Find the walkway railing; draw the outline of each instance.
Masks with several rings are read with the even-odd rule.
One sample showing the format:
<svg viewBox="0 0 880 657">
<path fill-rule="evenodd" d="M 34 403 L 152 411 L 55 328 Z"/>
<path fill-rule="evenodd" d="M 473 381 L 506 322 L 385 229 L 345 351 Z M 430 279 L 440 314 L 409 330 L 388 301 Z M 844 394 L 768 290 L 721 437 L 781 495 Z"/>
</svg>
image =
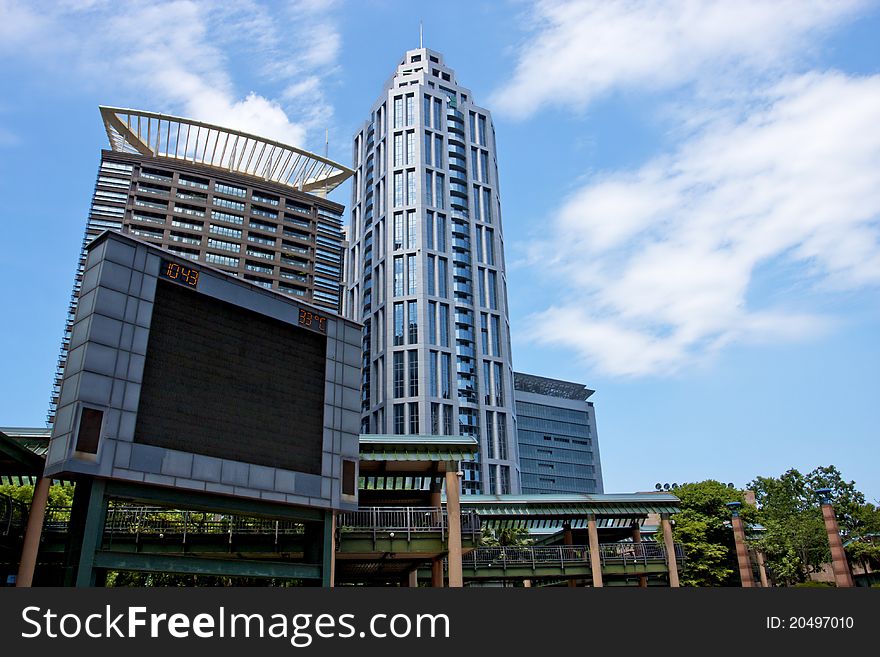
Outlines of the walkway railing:
<svg viewBox="0 0 880 657">
<path fill-rule="evenodd" d="M 132 504 L 111 504 L 107 510 L 105 525 L 105 535 L 179 535 L 185 538 L 190 535 L 287 535 L 303 533 L 303 525 L 297 522 L 236 515 L 209 513 Z M 448 519 L 446 511 L 436 507 L 366 507 L 353 511 L 340 512 L 337 516 L 337 527 L 342 531 L 399 532 L 409 538 L 416 533 L 438 532 L 445 536 L 448 529 Z M 63 532 L 68 529 L 71 507 L 48 507 L 44 523 L 44 532 Z M 474 511 L 464 511 L 461 515 L 462 535 L 470 535 L 473 541 L 480 535 L 480 518 Z"/>
<path fill-rule="evenodd" d="M 409 540 L 413 534 L 432 532 L 440 532 L 444 537 L 448 529 L 448 518 L 446 510 L 436 507 L 362 507 L 355 511 L 340 512 L 337 517 L 337 527 L 342 531 L 387 531 L 402 532 Z M 470 535 L 474 541 L 480 532 L 480 518 L 474 511 L 462 511 L 461 516 L 461 527 L 462 535 Z"/>
<path fill-rule="evenodd" d="M 481 569 L 517 567 L 527 566 L 532 568 L 545 567 L 559 567 L 563 569 L 567 566 L 590 564 L 590 549 L 586 546 L 494 546 L 477 548 L 463 556 L 463 566 L 467 568 Z M 662 545 L 651 543 L 634 544 L 620 543 L 618 544 L 603 544 L 599 546 L 600 565 L 611 564 L 630 565 L 666 562 L 666 552 Z M 675 549 L 677 558 L 681 561 L 682 547 L 676 543 Z"/>
<path fill-rule="evenodd" d="M 0 537 L 18 536 L 23 532 L 28 516 L 28 507 L 23 503 L 5 494 L 0 494 Z"/>
</svg>

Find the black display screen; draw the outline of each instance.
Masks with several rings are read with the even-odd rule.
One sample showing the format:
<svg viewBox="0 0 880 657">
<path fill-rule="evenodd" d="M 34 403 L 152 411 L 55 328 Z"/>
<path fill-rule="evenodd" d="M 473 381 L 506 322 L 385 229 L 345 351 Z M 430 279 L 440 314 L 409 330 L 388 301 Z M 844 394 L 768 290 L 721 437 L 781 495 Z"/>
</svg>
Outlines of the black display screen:
<svg viewBox="0 0 880 657">
<path fill-rule="evenodd" d="M 135 442 L 211 456 L 321 475 L 322 456 L 326 351 L 325 336 L 159 280 L 157 286 L 135 432 Z"/>
</svg>

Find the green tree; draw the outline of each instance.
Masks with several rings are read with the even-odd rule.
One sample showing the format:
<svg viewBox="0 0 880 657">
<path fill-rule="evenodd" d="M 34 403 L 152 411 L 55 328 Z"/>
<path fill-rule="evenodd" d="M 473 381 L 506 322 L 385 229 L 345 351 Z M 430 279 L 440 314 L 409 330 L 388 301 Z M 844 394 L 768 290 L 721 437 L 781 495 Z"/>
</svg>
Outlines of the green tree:
<svg viewBox="0 0 880 657">
<path fill-rule="evenodd" d="M 63 484 L 55 482 L 49 487 L 48 502 L 48 506 L 59 507 L 71 507 L 75 485 L 67 484 Z M 33 498 L 34 486 L 30 485 L 2 484 L 0 487 L 0 493 L 10 497 L 29 506 Z"/>
<path fill-rule="evenodd" d="M 522 527 L 518 527 L 498 529 L 487 527 L 482 528 L 480 545 L 488 547 L 505 546 L 524 546 L 531 545 L 533 541 L 527 529 Z"/>
<path fill-rule="evenodd" d="M 674 516 L 673 539 L 682 545 L 686 558 L 681 568 L 680 579 L 682 586 L 706 587 L 711 586 L 739 586 L 739 581 L 734 540 L 730 524 L 731 513 L 726 504 L 730 502 L 742 502 L 741 516 L 746 523 L 754 522 L 757 515 L 755 508 L 746 504 L 743 493 L 714 480 L 707 480 L 703 482 L 684 484 L 673 491 L 681 499 L 681 512 Z"/>
<path fill-rule="evenodd" d="M 762 523 L 766 530 L 753 544 L 765 553 L 768 565 L 776 582 L 789 585 L 805 581 L 808 576 L 830 560 L 830 552 L 820 506 L 821 499 L 815 490 L 829 488 L 843 539 L 861 534 L 873 519 L 866 506 L 864 495 L 856 489 L 855 482 L 844 480 L 835 466 L 821 466 L 805 475 L 793 468 L 778 477 L 758 477 L 749 485 L 755 492 Z"/>
</svg>

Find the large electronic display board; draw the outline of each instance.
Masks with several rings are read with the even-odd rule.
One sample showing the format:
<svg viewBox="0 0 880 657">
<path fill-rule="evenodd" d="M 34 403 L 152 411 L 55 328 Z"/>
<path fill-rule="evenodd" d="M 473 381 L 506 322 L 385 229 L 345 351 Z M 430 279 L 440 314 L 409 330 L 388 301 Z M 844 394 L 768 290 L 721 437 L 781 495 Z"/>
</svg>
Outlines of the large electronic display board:
<svg viewBox="0 0 880 657">
<path fill-rule="evenodd" d="M 81 475 L 328 509 L 355 509 L 360 407 L 361 326 L 288 296 L 273 292 L 201 263 L 191 261 L 126 235 L 106 232 L 90 243 L 47 459 L 46 475 L 58 476 Z"/>
<path fill-rule="evenodd" d="M 326 346 L 326 336 L 201 294 L 161 279 L 156 288 L 134 442 L 316 474 L 321 474 Z"/>
</svg>

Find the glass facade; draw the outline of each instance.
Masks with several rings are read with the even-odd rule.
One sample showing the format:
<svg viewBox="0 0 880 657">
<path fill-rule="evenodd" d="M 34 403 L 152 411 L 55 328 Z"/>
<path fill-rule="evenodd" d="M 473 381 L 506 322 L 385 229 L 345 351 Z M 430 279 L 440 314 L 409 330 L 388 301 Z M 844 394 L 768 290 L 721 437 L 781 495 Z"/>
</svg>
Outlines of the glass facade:
<svg viewBox="0 0 880 657">
<path fill-rule="evenodd" d="M 352 194 L 344 313 L 353 320 L 372 323 L 374 336 L 364 356 L 364 372 L 378 372 L 383 358 L 397 365 L 370 384 L 392 391 L 392 395 L 372 394 L 361 408 L 365 433 L 421 433 L 473 436 L 481 446 L 478 461 L 465 465 L 463 492 L 520 492 L 511 360 L 509 349 L 509 329 L 495 143 L 489 111 L 474 104 L 471 92 L 461 87 L 439 53 L 420 48 L 408 52 L 369 113 L 369 119 L 353 139 L 353 157 L 356 171 Z M 398 392 L 405 397 L 386 414 L 384 400 L 396 398 Z"/>
<path fill-rule="evenodd" d="M 596 430 L 594 406 L 586 399 L 594 392 L 579 384 L 515 373 L 515 388 L 517 432 L 523 494 L 602 493 L 603 488 Z"/>
</svg>

